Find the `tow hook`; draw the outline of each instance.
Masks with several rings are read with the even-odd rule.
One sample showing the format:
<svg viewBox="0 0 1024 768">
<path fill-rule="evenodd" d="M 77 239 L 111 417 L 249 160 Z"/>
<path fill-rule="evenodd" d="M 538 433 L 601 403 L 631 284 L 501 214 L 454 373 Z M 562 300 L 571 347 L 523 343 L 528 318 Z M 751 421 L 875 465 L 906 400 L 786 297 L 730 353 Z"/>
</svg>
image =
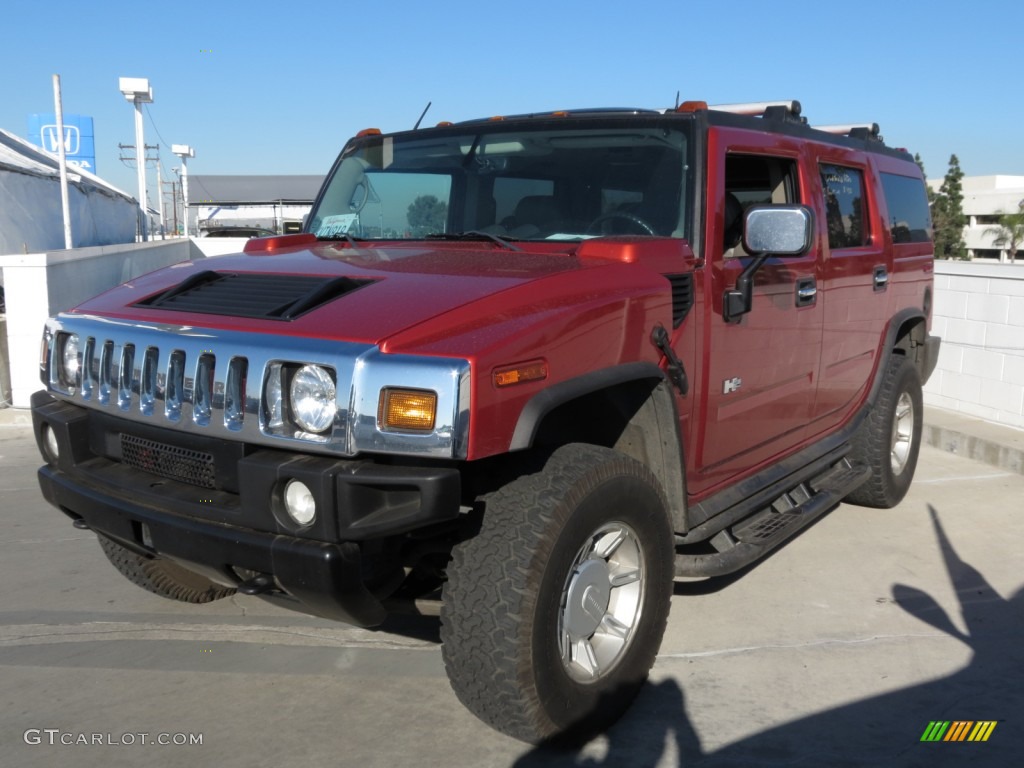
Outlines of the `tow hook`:
<svg viewBox="0 0 1024 768">
<path fill-rule="evenodd" d="M 237 587 L 237 591 L 242 594 L 252 596 L 263 594 L 272 591 L 275 587 L 274 578 L 268 574 L 259 574 L 250 578 L 243 582 Z"/>
</svg>

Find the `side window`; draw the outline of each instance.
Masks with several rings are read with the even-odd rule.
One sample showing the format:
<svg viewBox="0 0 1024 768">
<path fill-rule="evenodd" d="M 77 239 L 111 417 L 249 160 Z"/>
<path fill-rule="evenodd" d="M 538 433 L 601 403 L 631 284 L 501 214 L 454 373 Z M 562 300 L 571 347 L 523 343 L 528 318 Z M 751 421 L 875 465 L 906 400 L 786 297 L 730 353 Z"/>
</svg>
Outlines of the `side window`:
<svg viewBox="0 0 1024 768">
<path fill-rule="evenodd" d="M 822 164 L 820 168 L 825 199 L 825 208 L 830 250 L 862 246 L 868 242 L 867 224 L 863 209 L 863 175 L 860 170 L 832 164 Z"/>
<path fill-rule="evenodd" d="M 741 245 L 743 218 L 746 209 L 755 204 L 792 204 L 800 201 L 795 161 L 785 158 L 757 155 L 728 154 L 725 163 L 725 214 L 723 234 L 723 252 L 727 259 L 745 255 Z"/>
<path fill-rule="evenodd" d="M 932 240 L 932 224 L 925 187 L 920 179 L 882 172 L 881 179 L 889 217 L 888 223 L 894 243 L 907 243 L 928 242 Z"/>
</svg>

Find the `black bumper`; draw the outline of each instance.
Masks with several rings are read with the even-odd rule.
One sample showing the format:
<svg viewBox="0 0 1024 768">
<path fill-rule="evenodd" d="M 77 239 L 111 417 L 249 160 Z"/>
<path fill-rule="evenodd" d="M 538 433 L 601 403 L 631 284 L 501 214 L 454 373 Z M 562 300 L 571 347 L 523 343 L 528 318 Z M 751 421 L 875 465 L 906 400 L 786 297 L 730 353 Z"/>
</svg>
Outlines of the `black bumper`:
<svg viewBox="0 0 1024 768">
<path fill-rule="evenodd" d="M 458 469 L 440 467 L 396 466 L 264 450 L 244 451 L 235 446 L 208 445 L 196 436 L 143 429 L 145 437 L 163 446 L 159 439 L 206 448 L 222 463 L 232 466 L 217 469 L 217 477 L 228 477 L 228 486 L 204 488 L 137 469 L 117 460 L 117 429 L 138 435 L 140 428 L 55 399 L 43 392 L 33 396 L 33 421 L 37 442 L 48 463 L 37 473 L 44 497 L 72 518 L 138 552 L 166 556 L 236 584 L 241 582 L 238 570 L 259 572 L 312 613 L 365 627 L 381 623 L 386 610 L 365 583 L 380 564 L 365 560 L 364 541 L 395 536 L 458 517 L 461 487 Z M 317 499 L 317 519 L 308 527 L 297 526 L 280 508 L 279 491 L 290 478 L 303 481 Z M 60 450 L 57 460 L 47 454 L 44 430 L 51 430 Z"/>
</svg>

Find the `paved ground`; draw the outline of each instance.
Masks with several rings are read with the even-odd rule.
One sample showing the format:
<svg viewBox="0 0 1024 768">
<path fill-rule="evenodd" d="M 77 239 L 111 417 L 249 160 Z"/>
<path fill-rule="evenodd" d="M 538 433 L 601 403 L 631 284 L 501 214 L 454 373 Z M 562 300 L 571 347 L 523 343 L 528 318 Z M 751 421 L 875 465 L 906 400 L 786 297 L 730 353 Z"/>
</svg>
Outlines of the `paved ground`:
<svg viewBox="0 0 1024 768">
<path fill-rule="evenodd" d="M 39 460 L 28 428 L 0 425 L 0 584 L 0 764 L 14 766 L 406 766 L 828 766 L 1014 765 L 1024 753 L 1024 696 L 1022 690 L 1024 607 L 1024 475 L 925 446 L 914 487 L 901 507 L 886 512 L 840 506 L 766 561 L 735 578 L 677 586 L 667 635 L 649 686 L 623 722 L 579 753 L 555 755 L 534 751 L 481 725 L 458 704 L 444 677 L 434 622 L 412 619 L 379 632 L 363 631 L 287 612 L 252 598 L 236 598 L 205 606 L 184 606 L 152 596 L 123 580 L 106 562 L 92 535 L 76 530 L 40 498 L 33 473 Z M 932 720 L 998 720 L 987 743 L 920 743 L 924 730 Z M 202 745 L 142 745 L 150 740 L 202 734 Z M 61 744 L 95 735 L 118 744 Z"/>
</svg>

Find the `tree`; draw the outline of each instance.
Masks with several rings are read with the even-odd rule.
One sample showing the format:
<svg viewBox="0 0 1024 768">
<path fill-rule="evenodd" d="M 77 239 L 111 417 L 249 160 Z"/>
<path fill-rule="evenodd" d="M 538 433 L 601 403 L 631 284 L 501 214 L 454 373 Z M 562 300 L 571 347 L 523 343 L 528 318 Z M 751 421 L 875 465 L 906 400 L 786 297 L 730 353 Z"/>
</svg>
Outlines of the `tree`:
<svg viewBox="0 0 1024 768">
<path fill-rule="evenodd" d="M 1024 203 L 1018 213 L 1011 213 L 999 212 L 996 225 L 986 229 L 984 234 L 993 236 L 992 245 L 1006 248 L 1010 263 L 1014 263 L 1018 249 L 1024 241 Z"/>
<path fill-rule="evenodd" d="M 966 217 L 963 212 L 963 201 L 962 180 L 964 175 L 960 167 L 956 154 L 950 157 L 949 168 L 939 192 L 935 195 L 932 206 L 932 216 L 935 233 L 934 240 L 936 258 L 957 259 L 967 259 L 968 255 L 963 235 L 964 228 L 967 222 Z"/>
<path fill-rule="evenodd" d="M 447 215 L 447 204 L 440 201 L 435 195 L 420 195 L 408 206 L 407 221 L 415 236 L 420 236 L 424 234 L 444 232 Z"/>
</svg>

